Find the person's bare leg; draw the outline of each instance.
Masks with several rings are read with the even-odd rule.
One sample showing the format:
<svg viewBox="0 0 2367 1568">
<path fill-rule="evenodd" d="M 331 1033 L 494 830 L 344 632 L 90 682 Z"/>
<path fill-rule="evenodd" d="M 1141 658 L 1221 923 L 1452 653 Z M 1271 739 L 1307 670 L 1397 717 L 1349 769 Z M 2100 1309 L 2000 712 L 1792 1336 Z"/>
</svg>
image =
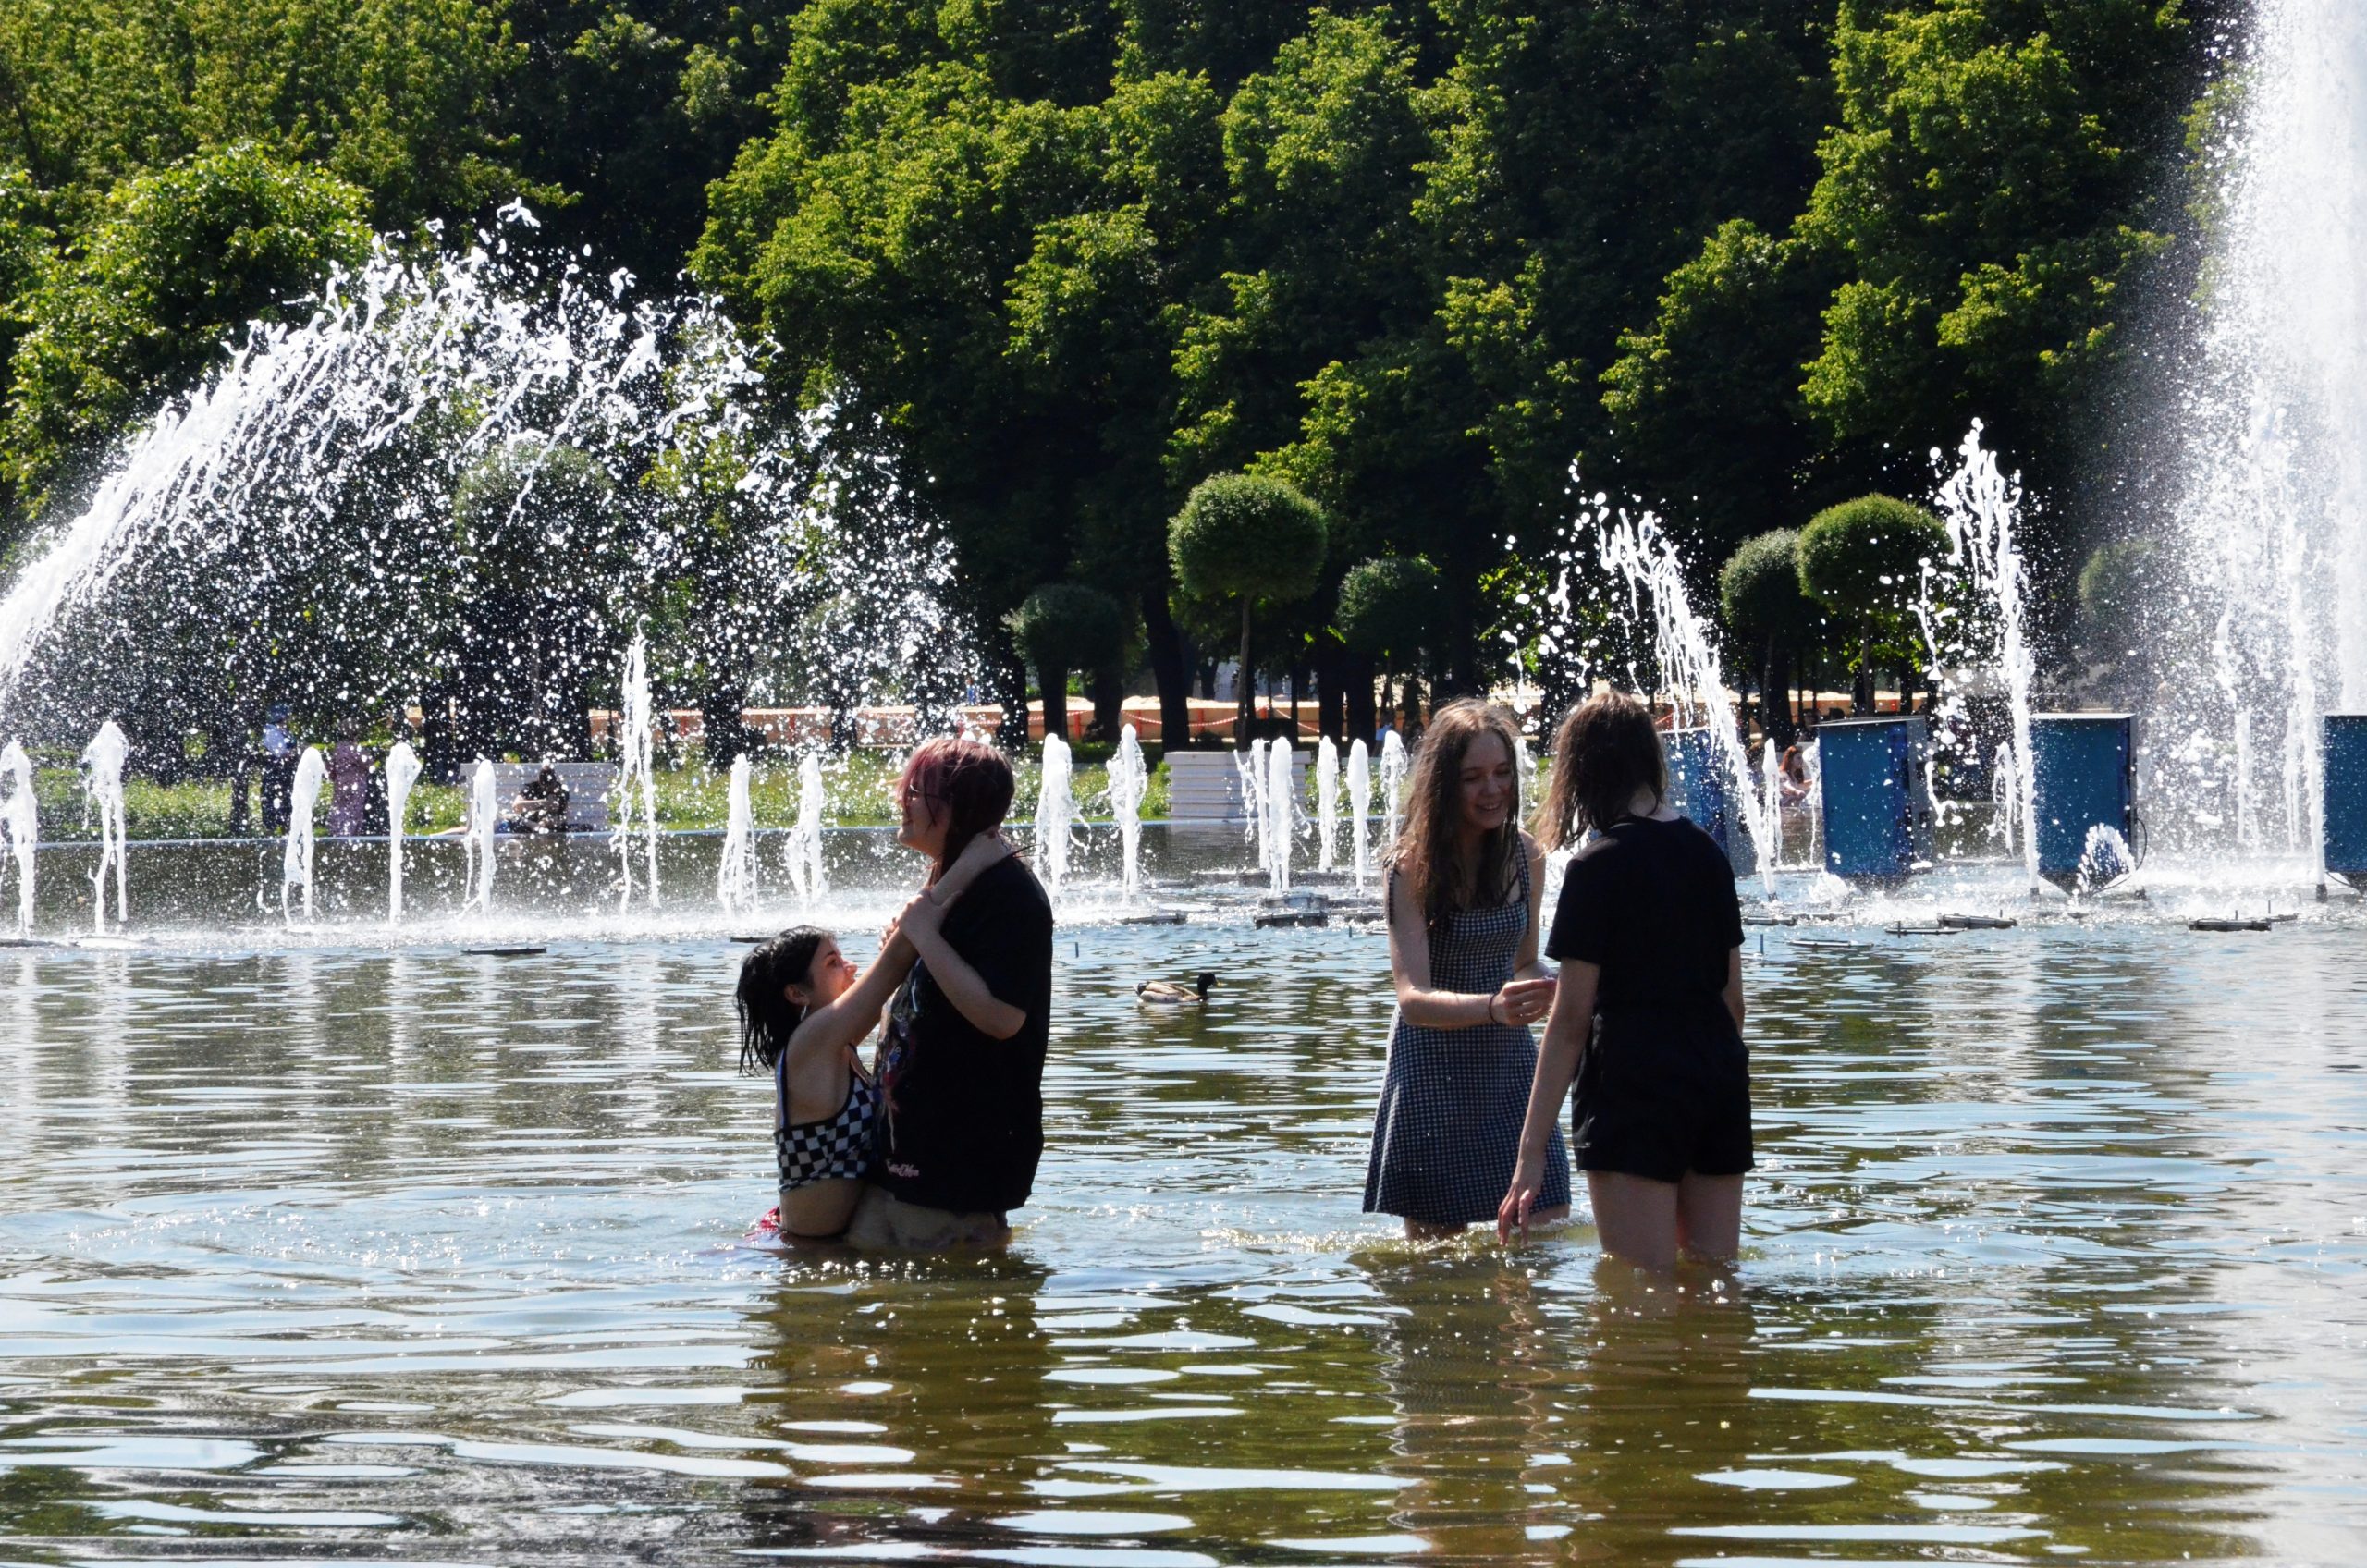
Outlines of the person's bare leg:
<svg viewBox="0 0 2367 1568">
<path fill-rule="evenodd" d="M 1633 1265 L 1662 1274 L 1673 1270 L 1678 1255 L 1677 1225 L 1679 1184 L 1624 1173 L 1588 1170 L 1587 1179 L 1600 1241 L 1604 1252 Z"/>
<path fill-rule="evenodd" d="M 1711 1176 L 1688 1171 L 1677 1185 L 1676 1242 L 1682 1251 L 1703 1259 L 1730 1262 L 1738 1256 L 1743 1180 L 1740 1175 Z"/>
</svg>

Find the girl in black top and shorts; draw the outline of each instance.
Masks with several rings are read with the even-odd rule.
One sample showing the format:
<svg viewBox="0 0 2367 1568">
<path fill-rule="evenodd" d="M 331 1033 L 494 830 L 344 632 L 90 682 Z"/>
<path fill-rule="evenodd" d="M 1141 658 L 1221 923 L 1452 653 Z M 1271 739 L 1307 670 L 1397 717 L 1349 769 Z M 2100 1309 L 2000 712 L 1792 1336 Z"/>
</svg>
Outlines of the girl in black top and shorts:
<svg viewBox="0 0 2367 1568">
<path fill-rule="evenodd" d="M 1724 1261 L 1737 1255 L 1743 1175 L 1753 1164 L 1740 967 L 1741 919 L 1732 868 L 1709 834 L 1667 807 L 1661 741 L 1647 710 L 1631 697 L 1610 692 L 1583 704 L 1565 718 L 1555 741 L 1553 783 L 1536 836 L 1550 848 L 1595 829 L 1566 870 L 1546 952 L 1563 965 L 1524 1123 L 1517 1165 L 1497 1217 L 1500 1236 L 1525 1229 L 1544 1181 L 1549 1135 L 1576 1075 L 1573 1152 L 1586 1177 L 1604 1252 L 1657 1272 L 1673 1268 L 1681 1252 Z"/>
</svg>

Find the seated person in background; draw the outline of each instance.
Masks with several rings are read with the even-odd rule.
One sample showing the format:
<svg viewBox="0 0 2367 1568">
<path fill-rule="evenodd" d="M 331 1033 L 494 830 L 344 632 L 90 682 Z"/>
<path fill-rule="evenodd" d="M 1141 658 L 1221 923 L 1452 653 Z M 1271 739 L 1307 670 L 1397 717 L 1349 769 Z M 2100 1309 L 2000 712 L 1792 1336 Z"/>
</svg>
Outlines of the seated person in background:
<svg viewBox="0 0 2367 1568">
<path fill-rule="evenodd" d="M 566 832 L 570 794 L 553 767 L 546 762 L 514 799 L 502 826 L 509 832 L 526 834 L 554 834 Z"/>
<path fill-rule="evenodd" d="M 1802 748 L 1796 744 L 1784 749 L 1780 761 L 1779 794 L 1781 804 L 1787 807 L 1803 804 L 1811 791 L 1812 786 Z"/>
</svg>

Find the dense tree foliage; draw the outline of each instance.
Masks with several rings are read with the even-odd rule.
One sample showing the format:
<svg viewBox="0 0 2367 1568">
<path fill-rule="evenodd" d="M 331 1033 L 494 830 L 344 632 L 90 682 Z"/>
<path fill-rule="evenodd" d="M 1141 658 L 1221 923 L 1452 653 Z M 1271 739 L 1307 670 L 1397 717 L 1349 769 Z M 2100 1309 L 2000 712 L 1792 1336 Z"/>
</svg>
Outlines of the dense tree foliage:
<svg viewBox="0 0 2367 1568">
<path fill-rule="evenodd" d="M 1237 630 L 1179 581 L 1168 528 L 1197 484 L 1226 472 L 1294 486 L 1327 519 L 1294 608 L 1267 618 L 1267 662 L 1317 674 L 1331 727 L 1374 652 L 1347 638 L 1354 562 L 1428 560 L 1438 576 L 1420 674 L 1453 692 L 1497 681 L 1534 641 L 1539 547 L 1567 526 L 1577 475 L 1658 509 L 1707 595 L 1729 557 L 1772 584 L 1771 533 L 1869 489 L 1919 494 L 1929 459 L 1978 416 L 2047 504 L 2034 520 L 2042 566 L 2123 528 L 2089 501 L 2139 313 L 2184 288 L 2195 249 L 2178 136 L 2221 38 L 2218 0 L 1405 0 L 1314 6 L 1295 0 L 20 0 L 0 10 L 1 544 L 60 502 L 115 434 L 199 377 L 239 323 L 297 300 L 371 231 L 457 238 L 515 198 L 535 206 L 547 241 L 664 290 L 685 270 L 769 343 L 775 418 L 827 406 L 858 458 L 946 526 L 964 613 L 1001 697 L 1025 694 L 1023 604 L 1047 582 L 1110 594 L 1138 635 L 1174 735 L 1189 680 Z M 723 474 L 648 479 L 704 521 L 680 591 L 722 593 L 753 516 Z M 1769 680 L 1776 655 L 1824 631 L 1772 625 L 1756 590 L 1731 607 L 1737 650 Z M 747 687 L 744 647 L 687 674 L 719 717 Z M 1851 610 L 1851 652 L 1898 642 Z"/>
</svg>

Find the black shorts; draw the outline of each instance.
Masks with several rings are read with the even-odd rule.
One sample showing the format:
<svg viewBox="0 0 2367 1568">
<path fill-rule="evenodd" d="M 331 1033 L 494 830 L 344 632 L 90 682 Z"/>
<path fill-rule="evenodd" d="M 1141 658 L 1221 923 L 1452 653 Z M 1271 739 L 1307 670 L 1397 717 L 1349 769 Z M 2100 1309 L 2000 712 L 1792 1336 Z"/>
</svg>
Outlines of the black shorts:
<svg viewBox="0 0 2367 1568">
<path fill-rule="evenodd" d="M 1713 1016 L 1704 1009 L 1638 1010 L 1603 1018 L 1583 1057 L 1576 1087 L 1572 1152 L 1579 1170 L 1630 1174 L 1674 1183 L 1686 1174 L 1736 1176 L 1753 1168 L 1748 1050 L 1720 1001 Z"/>
</svg>

